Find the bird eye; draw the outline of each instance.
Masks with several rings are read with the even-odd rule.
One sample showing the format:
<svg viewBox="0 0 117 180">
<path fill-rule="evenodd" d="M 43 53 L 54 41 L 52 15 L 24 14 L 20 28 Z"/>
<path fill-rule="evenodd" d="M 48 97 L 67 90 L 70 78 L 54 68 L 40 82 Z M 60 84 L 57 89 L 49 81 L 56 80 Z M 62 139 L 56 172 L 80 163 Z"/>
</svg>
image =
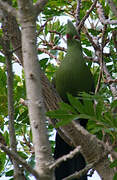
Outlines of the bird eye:
<svg viewBox="0 0 117 180">
<path fill-rule="evenodd" d="M 78 35 L 75 35 L 73 38 L 77 40 L 80 40 Z"/>
</svg>

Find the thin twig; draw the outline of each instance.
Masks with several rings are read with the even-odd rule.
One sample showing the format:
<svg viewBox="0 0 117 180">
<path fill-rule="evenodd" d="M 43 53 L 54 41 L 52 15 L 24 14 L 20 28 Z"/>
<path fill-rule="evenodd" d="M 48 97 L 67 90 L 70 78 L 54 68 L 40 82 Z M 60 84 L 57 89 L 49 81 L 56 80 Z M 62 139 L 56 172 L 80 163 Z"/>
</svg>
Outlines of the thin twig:
<svg viewBox="0 0 117 180">
<path fill-rule="evenodd" d="M 9 52 L 13 53 L 20 49 L 21 49 L 21 45 L 12 50 Z"/>
<path fill-rule="evenodd" d="M 38 33 L 37 32 L 37 36 L 42 32 L 44 28 L 47 24 L 47 23 L 53 19 L 54 18 L 48 18 L 46 22 L 41 26 Z"/>
<path fill-rule="evenodd" d="M 60 50 L 66 52 L 68 51 L 63 47 L 58 46 L 54 46 L 53 45 L 52 50 Z"/>
<path fill-rule="evenodd" d="M 83 169 L 77 172 L 76 172 L 73 174 L 63 179 L 64 180 L 71 180 L 77 178 L 78 179 L 82 177 L 84 175 L 92 168 L 93 168 L 94 164 L 95 163 L 90 163 L 92 164 L 89 164 Z"/>
<path fill-rule="evenodd" d="M 66 44 L 66 41 L 62 35 L 61 34 L 61 33 L 54 30 L 50 30 L 47 32 L 54 33 L 55 33 L 59 35 L 60 37 L 60 39 L 61 37 Z"/>
<path fill-rule="evenodd" d="M 114 100 L 117 100 L 117 88 L 115 83 L 114 82 L 111 84 L 109 84 L 111 90 Z M 103 69 L 106 76 L 107 81 L 108 81 L 112 82 L 113 80 L 109 72 L 105 63 L 103 61 Z"/>
<path fill-rule="evenodd" d="M 20 98 L 19 104 L 20 103 L 25 106 L 28 107 L 28 100 L 24 100 L 23 98 Z"/>
<path fill-rule="evenodd" d="M 104 13 L 102 5 L 98 2 L 97 6 L 96 4 L 97 12 L 97 13 L 102 24 L 117 24 L 117 20 L 114 20 L 106 19 Z"/>
<path fill-rule="evenodd" d="M 96 44 L 93 39 L 93 38 L 89 33 L 86 27 L 84 25 L 83 27 L 83 32 L 84 32 L 91 43 L 93 47 L 96 51 L 99 50 L 100 50 L 100 48 L 99 44 Z"/>
<path fill-rule="evenodd" d="M 116 47 L 116 53 L 117 51 L 117 30 L 113 30 L 115 31 L 112 31 L 112 37 L 114 44 L 115 49 Z"/>
<path fill-rule="evenodd" d="M 95 57 L 93 58 L 89 57 L 88 59 L 88 57 L 85 59 L 91 60 L 98 63 L 99 65 L 99 59 L 100 59 L 99 55 L 101 51 L 100 46 L 97 45 L 93 40 L 91 36 L 88 32 L 88 31 L 85 30 L 85 32 L 89 40 L 92 44 L 94 48 L 96 51 L 97 58 Z M 106 78 L 108 82 L 112 82 L 113 80 L 113 79 L 110 74 L 106 66 L 105 62 L 103 62 L 103 69 L 104 73 L 106 76 Z M 111 85 L 111 83 L 109 84 L 110 88 L 111 91 L 114 98 L 115 99 L 117 99 L 117 89 L 115 84 L 114 81 Z"/>
<path fill-rule="evenodd" d="M 67 49 L 63 47 L 57 46 L 53 43 L 51 42 L 47 42 L 49 41 L 44 40 L 40 37 L 39 37 L 43 43 L 42 45 L 44 46 L 48 46 L 53 50 L 60 50 L 66 52 L 67 52 Z"/>
<path fill-rule="evenodd" d="M 114 0 L 108 0 L 108 3 L 111 8 L 112 11 L 117 18 L 117 9 L 116 4 L 112 1 Z"/>
<path fill-rule="evenodd" d="M 110 80 L 105 79 L 104 82 L 108 84 L 117 83 L 117 79 L 108 79 Z"/>
<path fill-rule="evenodd" d="M 94 0 L 94 1 L 90 8 L 87 12 L 85 16 L 84 16 L 80 22 L 80 23 L 77 28 L 78 33 L 79 32 L 83 26 L 85 21 L 89 16 L 92 11 L 95 7 L 98 0 Z"/>
<path fill-rule="evenodd" d="M 99 91 L 102 77 L 103 73 L 103 51 L 105 44 L 105 35 L 107 27 L 107 25 L 105 25 L 103 29 L 102 36 L 102 40 L 100 53 L 98 54 L 100 67 L 100 71 L 98 80 L 97 85 L 95 90 L 95 94 Z"/>
<path fill-rule="evenodd" d="M 76 26 L 78 26 L 80 22 L 80 10 L 81 4 L 81 0 L 77 0 L 76 15 Z"/>
<path fill-rule="evenodd" d="M 52 169 L 58 167 L 64 160 L 64 162 L 68 160 L 68 159 L 72 159 L 75 155 L 79 153 L 81 148 L 79 145 L 78 147 L 77 147 L 72 151 L 68 154 L 63 156 L 56 160 L 53 164 L 49 166 L 49 169 L 52 170 Z"/>
<path fill-rule="evenodd" d="M 54 58 L 59 66 L 60 62 L 57 58 L 56 56 L 55 56 L 46 49 L 44 48 L 38 48 L 38 50 L 44 53 L 49 55 L 53 60 Z"/>
<path fill-rule="evenodd" d="M 98 90 L 99 92 L 101 82 L 103 70 L 102 69 L 102 65 L 99 73 L 98 81 L 95 89 L 95 94 L 97 94 Z"/>
</svg>

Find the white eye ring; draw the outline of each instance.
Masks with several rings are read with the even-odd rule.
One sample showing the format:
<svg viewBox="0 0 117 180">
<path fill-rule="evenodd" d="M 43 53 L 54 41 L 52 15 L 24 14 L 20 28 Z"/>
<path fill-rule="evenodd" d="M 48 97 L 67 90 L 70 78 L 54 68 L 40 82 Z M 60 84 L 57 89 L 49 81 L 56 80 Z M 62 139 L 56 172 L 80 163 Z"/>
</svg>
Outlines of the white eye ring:
<svg viewBox="0 0 117 180">
<path fill-rule="evenodd" d="M 80 41 L 80 40 L 78 35 L 74 35 L 76 36 L 73 36 L 73 40 L 74 39 L 78 41 Z"/>
</svg>

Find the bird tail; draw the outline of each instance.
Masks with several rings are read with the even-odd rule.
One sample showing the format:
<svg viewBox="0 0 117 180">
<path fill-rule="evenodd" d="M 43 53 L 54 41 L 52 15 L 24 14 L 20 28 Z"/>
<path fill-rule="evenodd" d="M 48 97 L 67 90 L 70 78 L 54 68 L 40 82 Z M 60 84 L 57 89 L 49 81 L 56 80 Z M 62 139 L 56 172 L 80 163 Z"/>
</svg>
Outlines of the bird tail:
<svg viewBox="0 0 117 180">
<path fill-rule="evenodd" d="M 55 174 L 56 180 L 61 180 L 66 177 L 82 169 L 86 166 L 85 160 L 81 153 L 79 153 L 79 154 L 73 157 L 73 158 L 61 163 L 55 170 Z M 74 148 L 70 146 L 62 139 L 58 133 L 56 135 L 56 143 L 55 147 L 54 158 L 57 159 L 67 154 L 74 149 Z M 87 180 L 87 175 L 84 176 L 79 179 L 72 179 L 75 180 Z"/>
</svg>

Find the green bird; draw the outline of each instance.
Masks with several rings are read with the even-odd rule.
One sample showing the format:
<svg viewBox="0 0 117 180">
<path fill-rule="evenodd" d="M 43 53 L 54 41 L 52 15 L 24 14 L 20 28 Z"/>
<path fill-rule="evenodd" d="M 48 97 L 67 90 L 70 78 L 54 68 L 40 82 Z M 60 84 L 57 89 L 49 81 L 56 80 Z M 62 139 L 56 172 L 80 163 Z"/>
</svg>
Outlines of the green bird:
<svg viewBox="0 0 117 180">
<path fill-rule="evenodd" d="M 85 61 L 83 57 L 82 49 L 79 36 L 76 29 L 71 21 L 68 21 L 67 26 L 66 32 L 67 42 L 67 53 L 64 59 L 61 63 L 55 74 L 55 84 L 57 91 L 64 102 L 70 103 L 69 102 L 67 97 L 67 93 L 71 94 L 74 96 L 78 96 L 79 91 L 80 92 L 94 92 L 94 80 L 90 70 Z M 55 174 L 56 180 L 61 180 L 66 177 L 84 168 L 86 164 L 85 165 L 85 160 L 81 154 L 79 155 L 74 157 L 74 158 L 61 163 L 60 166 L 55 169 Z M 66 142 L 64 142 L 57 132 L 56 137 L 56 143 L 55 147 L 54 158 L 57 159 L 62 156 L 69 153 L 73 148 L 74 147 L 70 147 Z M 87 120 L 78 120 L 83 127 L 86 128 Z M 76 180 L 87 180 L 87 174 L 79 179 Z"/>
</svg>

